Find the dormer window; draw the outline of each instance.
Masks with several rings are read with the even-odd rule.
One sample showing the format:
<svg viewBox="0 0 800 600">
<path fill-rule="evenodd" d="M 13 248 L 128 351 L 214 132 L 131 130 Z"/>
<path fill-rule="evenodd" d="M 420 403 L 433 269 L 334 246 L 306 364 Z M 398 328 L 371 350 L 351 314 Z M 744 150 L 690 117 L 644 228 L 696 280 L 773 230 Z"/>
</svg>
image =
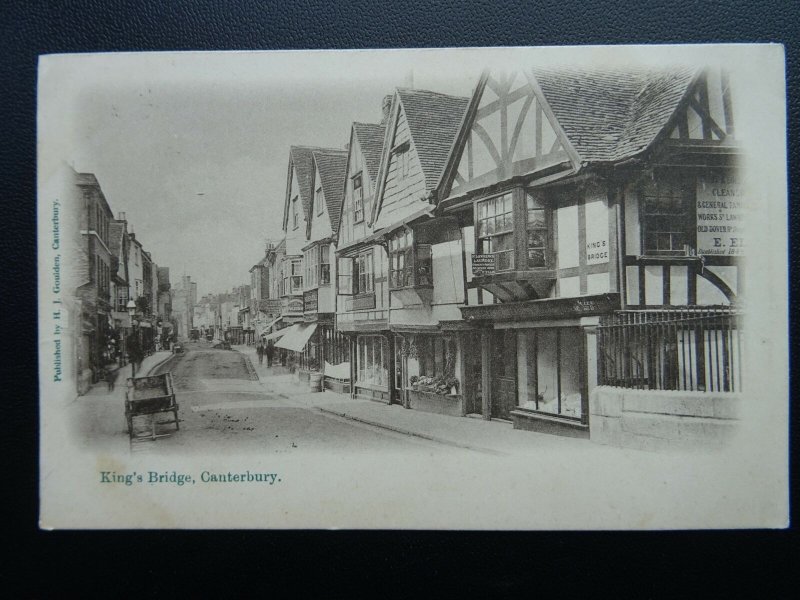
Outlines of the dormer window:
<svg viewBox="0 0 800 600">
<path fill-rule="evenodd" d="M 353 201 L 354 209 L 354 223 L 361 223 L 364 219 L 364 201 L 362 179 L 362 174 L 359 173 L 352 178 Z"/>
</svg>

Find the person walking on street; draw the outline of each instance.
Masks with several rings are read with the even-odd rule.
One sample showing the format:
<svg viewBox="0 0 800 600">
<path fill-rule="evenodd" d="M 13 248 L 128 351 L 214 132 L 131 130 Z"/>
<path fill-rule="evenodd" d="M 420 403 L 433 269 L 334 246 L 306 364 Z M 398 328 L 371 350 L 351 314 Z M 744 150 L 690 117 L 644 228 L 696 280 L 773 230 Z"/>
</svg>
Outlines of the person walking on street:
<svg viewBox="0 0 800 600">
<path fill-rule="evenodd" d="M 267 365 L 269 368 L 272 364 L 272 361 L 274 353 L 274 349 L 270 342 L 265 342 L 266 346 L 264 352 L 266 356 L 267 360 Z"/>
<path fill-rule="evenodd" d="M 132 367 L 132 373 L 131 377 L 135 377 L 141 366 L 143 358 L 143 350 L 139 338 L 138 333 L 134 332 L 129 338 L 127 344 L 128 358 Z"/>
<path fill-rule="evenodd" d="M 264 354 L 264 350 L 263 345 L 261 341 L 259 341 L 256 351 L 258 356 L 259 364 L 262 365 L 263 363 Z"/>
</svg>

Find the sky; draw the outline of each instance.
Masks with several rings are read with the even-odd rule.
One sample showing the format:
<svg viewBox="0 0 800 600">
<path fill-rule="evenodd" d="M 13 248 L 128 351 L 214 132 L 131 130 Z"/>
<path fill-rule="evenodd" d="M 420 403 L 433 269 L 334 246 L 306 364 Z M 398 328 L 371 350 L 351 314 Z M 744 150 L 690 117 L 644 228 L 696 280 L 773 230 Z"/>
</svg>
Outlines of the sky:
<svg viewBox="0 0 800 600">
<path fill-rule="evenodd" d="M 470 96 L 481 70 L 472 67 L 448 76 L 437 70 L 391 60 L 385 65 L 372 60 L 329 60 L 334 53 L 307 53 L 302 60 L 285 60 L 290 53 L 161 55 L 165 60 L 155 60 L 158 55 L 106 55 L 106 60 L 84 65 L 83 81 L 70 115 L 74 124 L 74 144 L 68 161 L 76 170 L 95 174 L 116 217 L 123 211 L 133 231 L 157 264 L 169 267 L 173 285 L 184 272 L 197 282 L 199 295 L 221 292 L 250 281 L 249 268 L 264 256 L 264 240 L 280 238 L 290 145 L 310 145 L 345 148 L 353 121 L 380 122 L 382 98 L 400 85 Z"/>
<path fill-rule="evenodd" d="M 77 170 L 95 174 L 115 215 L 124 212 L 131 228 L 158 265 L 169 267 L 173 285 L 185 273 L 198 283 L 198 294 L 219 293 L 250 281 L 249 269 L 263 257 L 266 239 L 280 239 L 290 145 L 308 145 L 345 148 L 352 121 L 380 122 L 382 99 L 399 85 L 470 97 L 483 68 L 508 70 L 538 66 L 631 64 L 660 65 L 671 62 L 719 61 L 743 70 L 758 71 L 759 55 L 734 46 L 572 47 L 408 50 L 122 53 L 47 56 L 39 65 L 39 174 L 46 179 L 49 167 L 62 160 Z M 764 99 L 744 94 L 750 112 L 758 111 Z M 737 138 L 747 134 L 737 122 Z"/>
</svg>

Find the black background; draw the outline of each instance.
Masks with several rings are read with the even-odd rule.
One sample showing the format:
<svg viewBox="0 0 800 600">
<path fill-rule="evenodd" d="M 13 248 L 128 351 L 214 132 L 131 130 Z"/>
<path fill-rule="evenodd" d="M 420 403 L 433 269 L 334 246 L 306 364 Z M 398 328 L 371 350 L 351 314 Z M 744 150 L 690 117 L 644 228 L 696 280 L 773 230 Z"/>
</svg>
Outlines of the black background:
<svg viewBox="0 0 800 600">
<path fill-rule="evenodd" d="M 429 596 L 466 590 L 495 595 L 510 593 L 543 594 L 554 586 L 558 596 L 570 597 L 577 586 L 592 594 L 634 597 L 728 595 L 752 586 L 762 598 L 788 595 L 781 587 L 796 570 L 793 531 L 616 533 L 254 532 L 40 532 L 37 527 L 38 495 L 36 339 L 35 184 L 35 100 L 37 55 L 48 53 L 126 51 L 554 45 L 641 43 L 771 42 L 786 44 L 789 123 L 790 189 L 794 198 L 797 177 L 798 35 L 800 3 L 781 1 L 720 2 L 658 1 L 643 2 L 601 1 L 476 2 L 400 0 L 392 2 L 309 0 L 297 2 L 128 1 L 0 2 L 0 35 L 2 70 L 2 118 L 0 122 L 0 173 L 3 341 L 2 434 L 0 446 L 6 467 L 0 477 L 3 499 L 6 558 L 0 559 L 0 591 L 17 588 L 24 597 L 64 596 L 70 591 L 86 594 L 161 596 L 190 589 L 230 594 L 244 585 L 270 593 L 280 590 L 302 596 L 310 586 L 321 596 L 334 596 L 342 584 L 354 589 L 356 598 L 375 591 L 424 593 Z M 797 210 L 790 210 L 790 233 L 797 231 Z M 796 235 L 789 235 L 791 257 L 798 257 Z M 792 300 L 796 291 L 795 258 L 791 262 Z M 519 510 L 535 510 L 521 498 Z"/>
</svg>

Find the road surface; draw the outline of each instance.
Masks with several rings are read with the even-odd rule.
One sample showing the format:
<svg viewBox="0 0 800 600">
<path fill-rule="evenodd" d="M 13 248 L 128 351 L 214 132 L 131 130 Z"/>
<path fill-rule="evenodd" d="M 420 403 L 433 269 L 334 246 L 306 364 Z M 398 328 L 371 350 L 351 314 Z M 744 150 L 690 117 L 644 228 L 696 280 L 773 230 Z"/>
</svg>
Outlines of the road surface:
<svg viewBox="0 0 800 600">
<path fill-rule="evenodd" d="M 391 451 L 436 449 L 439 453 L 447 448 L 436 443 L 351 421 L 324 413 L 292 397 L 291 391 L 277 389 L 270 384 L 269 376 L 260 381 L 248 359 L 234 350 L 215 349 L 208 341 L 184 343 L 185 354 L 175 356 L 154 370 L 153 375 L 171 370 L 179 405 L 180 431 L 156 441 L 159 453 L 177 449 L 212 453 L 227 452 L 253 452 L 277 454 L 311 452 Z M 163 433 L 171 427 L 164 425 Z"/>
</svg>

